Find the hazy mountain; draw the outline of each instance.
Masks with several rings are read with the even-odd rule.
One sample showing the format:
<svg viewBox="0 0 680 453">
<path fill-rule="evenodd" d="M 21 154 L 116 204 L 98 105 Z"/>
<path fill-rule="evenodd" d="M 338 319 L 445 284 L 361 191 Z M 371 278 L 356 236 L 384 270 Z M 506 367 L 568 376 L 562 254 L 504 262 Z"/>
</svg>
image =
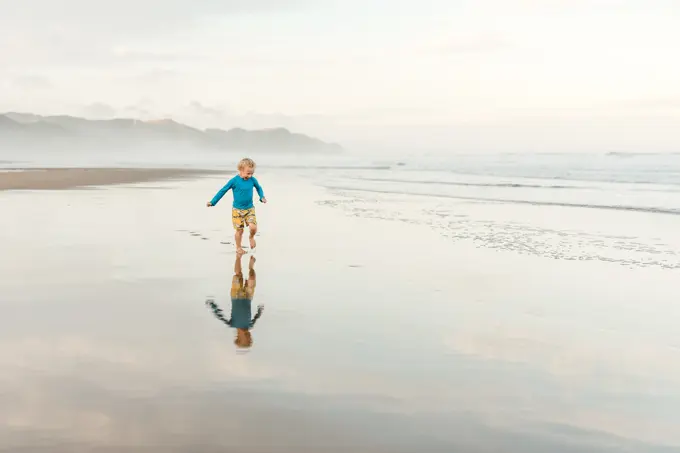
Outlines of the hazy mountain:
<svg viewBox="0 0 680 453">
<path fill-rule="evenodd" d="M 0 115 L 0 133 L 3 131 L 15 131 L 21 129 L 21 124 L 4 115 Z"/>
<path fill-rule="evenodd" d="M 70 116 L 43 116 L 27 113 L 10 113 L 0 114 L 0 151 L 4 146 L 34 146 L 49 150 L 49 146 L 92 147 L 99 149 L 131 149 L 163 146 L 173 148 L 205 148 L 256 151 L 336 152 L 342 149 L 339 145 L 327 143 L 315 138 L 292 132 L 284 128 L 256 130 L 247 130 L 238 128 L 229 130 L 216 129 L 200 130 L 169 119 L 146 121 L 131 119 L 93 120 Z"/>
</svg>

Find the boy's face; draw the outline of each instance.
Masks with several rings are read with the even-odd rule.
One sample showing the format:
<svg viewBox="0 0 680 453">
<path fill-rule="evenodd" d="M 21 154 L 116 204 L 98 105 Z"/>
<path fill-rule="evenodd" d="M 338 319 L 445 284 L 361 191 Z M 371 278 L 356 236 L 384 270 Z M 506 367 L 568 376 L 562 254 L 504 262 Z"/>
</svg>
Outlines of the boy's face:
<svg viewBox="0 0 680 453">
<path fill-rule="evenodd" d="M 246 180 L 247 180 L 252 177 L 254 172 L 254 168 L 252 167 L 243 167 L 239 172 L 240 177 Z"/>
</svg>

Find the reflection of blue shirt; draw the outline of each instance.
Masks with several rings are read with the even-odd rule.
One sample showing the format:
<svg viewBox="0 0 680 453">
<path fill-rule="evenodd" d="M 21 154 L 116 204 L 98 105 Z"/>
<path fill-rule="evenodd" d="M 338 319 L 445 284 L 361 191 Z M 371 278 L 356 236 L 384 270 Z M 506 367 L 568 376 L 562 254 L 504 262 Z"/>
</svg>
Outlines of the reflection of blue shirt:
<svg viewBox="0 0 680 453">
<path fill-rule="evenodd" d="M 260 200 L 265 196 L 262 188 L 255 177 L 251 177 L 248 179 L 241 178 L 240 175 L 236 175 L 221 189 L 218 192 L 211 201 L 212 206 L 216 205 L 225 194 L 231 189 L 233 190 L 234 199 L 233 204 L 234 208 L 242 210 L 253 208 L 253 189 L 257 190 Z"/>
<path fill-rule="evenodd" d="M 247 328 L 251 327 L 251 301 L 247 299 L 232 299 L 232 306 L 230 323 L 231 327 L 238 328 Z"/>
<path fill-rule="evenodd" d="M 212 310 L 215 316 L 221 321 L 230 327 L 239 328 L 246 328 L 246 329 L 254 327 L 255 323 L 261 316 L 264 308 L 262 305 L 258 306 L 257 312 L 252 320 L 250 319 L 251 311 L 251 301 L 247 299 L 232 299 L 232 310 L 230 319 L 225 319 L 221 308 L 217 305 L 213 299 L 209 299 L 205 302 Z"/>
</svg>

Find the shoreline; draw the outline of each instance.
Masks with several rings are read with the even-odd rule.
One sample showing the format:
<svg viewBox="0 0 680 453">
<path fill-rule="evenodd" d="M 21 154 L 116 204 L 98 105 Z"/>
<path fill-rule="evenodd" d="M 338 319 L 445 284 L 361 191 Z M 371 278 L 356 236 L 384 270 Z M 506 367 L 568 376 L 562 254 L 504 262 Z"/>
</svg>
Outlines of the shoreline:
<svg viewBox="0 0 680 453">
<path fill-rule="evenodd" d="M 85 187 L 129 184 L 185 178 L 190 177 L 224 174 L 226 170 L 213 170 L 170 168 L 82 168 L 74 167 L 72 168 L 16 168 L 0 170 L 0 191 L 25 190 L 64 190 Z"/>
</svg>

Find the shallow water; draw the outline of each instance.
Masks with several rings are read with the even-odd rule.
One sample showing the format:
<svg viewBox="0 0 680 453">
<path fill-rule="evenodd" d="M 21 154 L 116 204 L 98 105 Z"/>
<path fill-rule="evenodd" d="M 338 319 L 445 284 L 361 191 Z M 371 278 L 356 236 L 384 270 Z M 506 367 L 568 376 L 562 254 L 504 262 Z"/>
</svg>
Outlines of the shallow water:
<svg viewBox="0 0 680 453">
<path fill-rule="evenodd" d="M 447 201 L 322 189 L 296 177 L 297 169 L 260 175 L 270 204 L 257 206 L 261 231 L 255 267 L 257 282 L 252 308 L 262 303 L 266 310 L 252 330 L 253 346 L 245 353 L 234 347 L 234 331 L 216 318 L 204 302 L 211 297 L 229 314 L 229 291 L 235 261 L 227 204 L 208 210 L 203 205 L 222 182 L 214 178 L 73 191 L 0 193 L 0 225 L 0 296 L 0 452 L 51 451 L 222 451 L 237 448 L 246 452 L 409 452 L 413 451 L 520 452 L 671 452 L 680 449 L 680 346 L 677 271 L 660 265 L 641 266 L 641 251 L 624 249 L 651 228 L 665 245 L 676 227 L 673 216 L 633 219 L 644 214 L 588 210 L 569 215 L 508 204 L 460 203 L 443 210 Z M 564 242 L 551 245 L 563 255 L 518 251 L 518 243 L 549 244 L 553 235 Z M 569 260 L 570 255 L 606 257 L 618 252 L 627 265 L 602 259 Z M 468 219 L 454 236 L 445 233 L 459 219 Z M 328 184 L 330 180 L 317 171 L 314 178 Z M 544 229 L 529 235 L 527 225 Z M 432 216 L 446 220 L 442 225 L 431 222 Z"/>
<path fill-rule="evenodd" d="M 680 155 L 640 155 L 595 154 L 591 155 L 539 155 L 451 156 L 446 159 L 424 158 L 404 159 L 401 164 L 383 168 L 325 171 L 309 171 L 308 176 L 340 198 L 326 203 L 351 215 L 415 223 L 430 227 L 454 241 L 465 241 L 481 247 L 514 251 L 543 257 L 568 260 L 597 260 L 637 268 L 653 266 L 664 269 L 680 269 L 680 240 L 675 232 L 680 226 Z"/>
</svg>

